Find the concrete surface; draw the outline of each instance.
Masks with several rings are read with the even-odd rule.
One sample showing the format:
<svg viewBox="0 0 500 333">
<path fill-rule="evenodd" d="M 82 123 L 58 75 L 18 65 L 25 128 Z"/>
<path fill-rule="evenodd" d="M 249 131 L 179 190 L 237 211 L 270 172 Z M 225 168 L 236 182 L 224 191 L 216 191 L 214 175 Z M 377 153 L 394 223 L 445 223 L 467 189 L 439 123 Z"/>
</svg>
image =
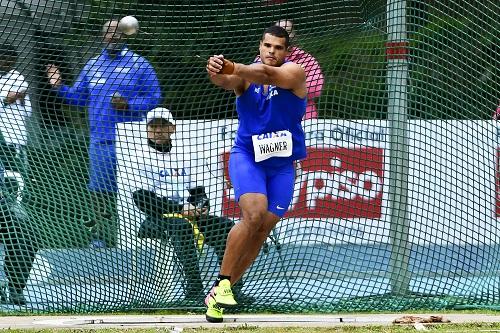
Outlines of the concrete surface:
<svg viewBox="0 0 500 333">
<path fill-rule="evenodd" d="M 95 315 L 73 316 L 10 316 L 0 317 L 0 329 L 19 329 L 34 328 L 38 329 L 59 328 L 97 329 L 104 328 L 168 328 L 178 332 L 185 328 L 239 326 L 243 325 L 265 327 L 324 327 L 344 325 L 391 325 L 394 320 L 406 314 L 370 314 L 308 315 L 282 315 L 276 314 L 254 315 L 226 315 L 224 322 L 219 324 L 210 324 L 205 321 L 204 315 L 195 315 L 187 314 L 185 315 Z M 460 313 L 446 314 L 433 313 L 432 315 L 439 315 L 453 323 L 482 322 L 500 322 L 500 315 L 478 314 L 464 314 Z M 432 314 L 411 314 L 420 317 L 427 318 Z"/>
</svg>

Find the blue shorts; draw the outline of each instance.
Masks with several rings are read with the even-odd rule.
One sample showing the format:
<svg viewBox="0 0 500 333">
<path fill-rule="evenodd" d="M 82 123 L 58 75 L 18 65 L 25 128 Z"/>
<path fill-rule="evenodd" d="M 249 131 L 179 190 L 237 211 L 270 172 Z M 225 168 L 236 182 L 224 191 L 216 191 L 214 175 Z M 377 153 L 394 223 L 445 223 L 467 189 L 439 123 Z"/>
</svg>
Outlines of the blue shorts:
<svg viewBox="0 0 500 333">
<path fill-rule="evenodd" d="M 116 155 L 115 144 L 111 141 L 107 141 L 105 142 L 91 142 L 89 146 L 89 182 L 88 186 L 89 190 L 96 192 L 117 192 L 116 164 L 117 160 Z"/>
<path fill-rule="evenodd" d="M 293 162 L 288 163 L 277 166 L 263 166 L 254 161 L 253 155 L 245 152 L 232 150 L 230 155 L 229 164 L 229 174 L 231 182 L 235 192 L 236 202 L 243 194 L 250 193 L 260 193 L 267 196 L 268 204 L 268 211 L 280 217 L 284 215 L 288 209 L 293 197 L 295 174 Z"/>
</svg>

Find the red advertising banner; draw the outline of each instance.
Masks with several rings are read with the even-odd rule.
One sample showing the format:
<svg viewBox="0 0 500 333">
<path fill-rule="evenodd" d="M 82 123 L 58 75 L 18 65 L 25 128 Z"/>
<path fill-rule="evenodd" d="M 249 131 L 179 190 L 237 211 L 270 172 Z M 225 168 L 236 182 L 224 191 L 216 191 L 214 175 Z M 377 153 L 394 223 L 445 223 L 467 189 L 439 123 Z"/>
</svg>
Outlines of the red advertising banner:
<svg viewBox="0 0 500 333">
<path fill-rule="evenodd" d="M 308 157 L 304 160 L 297 164 L 297 175 L 294 193 L 294 197 L 289 210 L 285 217 L 324 218 L 380 218 L 382 214 L 382 202 L 384 178 L 384 149 L 373 147 L 352 148 L 334 147 L 308 148 Z M 239 217 L 240 212 L 230 189 L 224 189 L 222 205 L 224 216 Z M 229 153 L 225 152 L 221 157 L 224 164 L 225 175 L 228 175 L 227 168 Z"/>
</svg>

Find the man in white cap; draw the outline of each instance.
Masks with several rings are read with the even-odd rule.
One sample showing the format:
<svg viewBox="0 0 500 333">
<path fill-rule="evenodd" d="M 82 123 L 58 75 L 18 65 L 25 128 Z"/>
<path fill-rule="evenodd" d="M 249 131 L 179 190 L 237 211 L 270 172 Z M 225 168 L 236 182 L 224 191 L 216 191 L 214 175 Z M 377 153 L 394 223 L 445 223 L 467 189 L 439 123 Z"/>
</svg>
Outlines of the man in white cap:
<svg viewBox="0 0 500 333">
<path fill-rule="evenodd" d="M 145 238 L 163 239 L 171 242 L 185 279 L 182 283 L 184 288 L 185 300 L 195 302 L 200 300 L 204 294 L 204 286 L 201 278 L 198 261 L 198 251 L 202 251 L 205 244 L 213 248 L 220 265 L 224 253 L 227 236 L 235 222 L 227 218 L 209 215 L 210 205 L 204 186 L 198 186 L 192 181 L 194 176 L 189 154 L 185 152 L 185 147 L 180 145 L 176 148 L 174 136 L 176 125 L 171 113 L 168 109 L 159 107 L 152 110 L 147 114 L 147 145 L 144 149 L 149 150 L 150 158 L 144 158 L 144 165 L 139 166 L 140 174 L 140 189 L 134 190 L 133 197 L 136 206 L 148 216 L 139 228 L 138 237 Z M 254 300 L 250 297 L 246 296 L 241 293 L 242 282 L 234 287 L 243 303 L 248 303 Z"/>
</svg>

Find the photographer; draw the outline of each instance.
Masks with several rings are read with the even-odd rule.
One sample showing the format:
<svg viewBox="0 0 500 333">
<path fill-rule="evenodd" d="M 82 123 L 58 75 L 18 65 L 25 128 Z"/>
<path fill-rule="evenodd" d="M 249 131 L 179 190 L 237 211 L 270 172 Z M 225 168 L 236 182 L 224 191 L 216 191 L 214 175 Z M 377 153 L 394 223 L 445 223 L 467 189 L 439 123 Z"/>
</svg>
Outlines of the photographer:
<svg viewBox="0 0 500 333">
<path fill-rule="evenodd" d="M 198 259 L 198 250 L 202 250 L 205 244 L 213 248 L 217 256 L 220 265 L 224 254 L 227 236 L 234 223 L 231 219 L 208 214 L 210 209 L 209 201 L 203 186 L 194 186 L 191 179 L 191 164 L 189 159 L 183 151 L 183 147 L 176 148 L 172 137 L 176 129 L 175 123 L 169 110 L 164 108 L 155 108 L 147 114 L 147 149 L 154 156 L 152 164 L 141 166 L 140 173 L 143 186 L 133 193 L 133 199 L 138 208 L 148 216 L 140 227 L 138 237 L 143 238 L 163 239 L 170 241 L 174 249 L 175 255 L 181 267 L 185 278 L 184 287 L 186 300 L 199 301 L 204 295 L 204 286 L 200 274 Z M 241 293 L 242 283 L 235 285 L 235 290 L 243 301 L 248 303 L 252 301 L 252 297 L 247 297 Z"/>
</svg>

